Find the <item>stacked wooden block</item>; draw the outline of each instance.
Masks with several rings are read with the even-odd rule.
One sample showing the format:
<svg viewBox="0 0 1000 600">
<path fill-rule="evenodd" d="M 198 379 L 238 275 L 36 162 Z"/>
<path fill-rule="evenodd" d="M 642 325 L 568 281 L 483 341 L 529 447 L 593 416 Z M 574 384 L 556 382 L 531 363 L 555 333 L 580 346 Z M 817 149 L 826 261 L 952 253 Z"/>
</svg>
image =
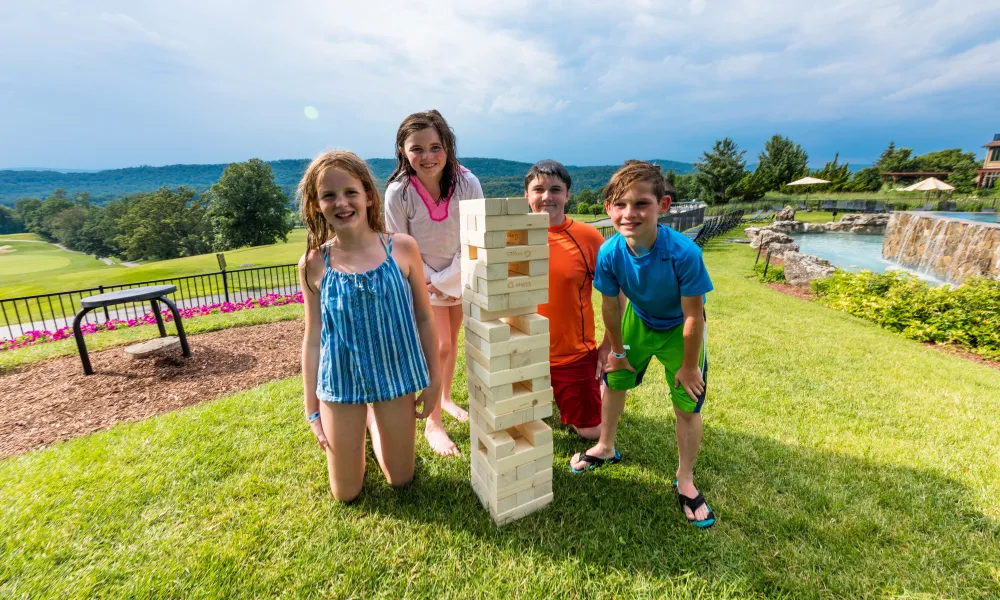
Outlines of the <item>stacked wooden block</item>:
<svg viewBox="0 0 1000 600">
<path fill-rule="evenodd" d="M 552 430 L 541 419 L 551 416 L 553 396 L 550 377 L 548 319 L 537 314 L 537 305 L 548 302 L 548 214 L 530 214 L 526 198 L 463 200 L 460 205 L 464 287 L 463 302 L 471 439 L 471 475 L 474 490 L 498 524 L 516 520 L 552 502 Z"/>
</svg>

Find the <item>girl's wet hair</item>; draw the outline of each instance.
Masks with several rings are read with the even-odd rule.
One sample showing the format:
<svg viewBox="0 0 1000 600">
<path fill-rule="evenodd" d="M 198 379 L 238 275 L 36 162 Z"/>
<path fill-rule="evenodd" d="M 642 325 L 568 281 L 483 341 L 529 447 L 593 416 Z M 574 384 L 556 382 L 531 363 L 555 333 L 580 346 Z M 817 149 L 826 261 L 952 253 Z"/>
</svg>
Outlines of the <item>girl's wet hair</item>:
<svg viewBox="0 0 1000 600">
<path fill-rule="evenodd" d="M 307 168 L 298 186 L 297 193 L 299 198 L 301 219 L 307 230 L 307 254 L 317 249 L 335 236 L 334 230 L 321 213 L 319 207 L 319 181 L 325 171 L 331 168 L 342 170 L 361 182 L 364 191 L 371 204 L 366 207 L 368 225 L 374 232 L 385 233 L 386 229 L 382 199 L 374 178 L 366 163 L 353 152 L 335 150 L 325 152 L 314 159 Z"/>
<path fill-rule="evenodd" d="M 414 113 L 406 117 L 398 129 L 396 139 L 396 168 L 386 183 L 402 179 L 404 189 L 409 183 L 408 177 L 417 173 L 406 157 L 403 149 L 407 138 L 414 133 L 431 128 L 436 129 L 446 154 L 446 163 L 442 172 L 441 181 L 441 189 L 442 197 L 450 197 L 457 187 L 463 180 L 460 176 L 460 166 L 457 154 L 457 145 L 455 135 L 440 112 L 436 110 Z"/>
</svg>

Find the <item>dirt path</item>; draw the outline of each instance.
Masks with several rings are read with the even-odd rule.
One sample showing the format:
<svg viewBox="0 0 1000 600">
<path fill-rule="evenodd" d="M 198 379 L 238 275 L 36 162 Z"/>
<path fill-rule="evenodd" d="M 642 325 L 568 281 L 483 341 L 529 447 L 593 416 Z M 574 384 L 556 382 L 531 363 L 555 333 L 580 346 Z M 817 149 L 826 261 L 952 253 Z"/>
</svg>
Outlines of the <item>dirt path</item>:
<svg viewBox="0 0 1000 600">
<path fill-rule="evenodd" d="M 192 356 L 184 360 L 178 351 L 158 358 L 135 360 L 126 357 L 121 347 L 89 354 L 96 374 L 84 377 L 78 356 L 50 360 L 0 375 L 0 459 L 107 428 L 118 422 L 138 420 L 255 387 L 269 381 L 295 375 L 300 371 L 299 352 L 302 336 L 302 321 L 290 321 L 247 327 L 240 327 L 189 337 Z"/>
</svg>

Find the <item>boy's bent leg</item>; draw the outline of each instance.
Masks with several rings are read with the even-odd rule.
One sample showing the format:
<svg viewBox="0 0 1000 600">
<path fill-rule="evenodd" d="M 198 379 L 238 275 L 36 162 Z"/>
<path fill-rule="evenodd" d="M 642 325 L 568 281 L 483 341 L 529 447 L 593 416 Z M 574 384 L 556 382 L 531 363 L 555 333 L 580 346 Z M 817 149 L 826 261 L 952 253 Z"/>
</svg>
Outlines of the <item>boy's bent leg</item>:
<svg viewBox="0 0 1000 600">
<path fill-rule="evenodd" d="M 328 441 L 327 457 L 330 487 L 333 495 L 338 501 L 349 502 L 355 499 L 361 492 L 365 471 L 365 425 L 367 413 L 366 404 L 344 404 L 332 402 L 321 402 L 320 406 L 322 426 Z"/>
<path fill-rule="evenodd" d="M 597 458 L 609 459 L 615 456 L 615 443 L 618 424 L 625 405 L 627 390 L 613 390 L 605 387 L 602 403 L 602 418 L 600 428 L 600 437 L 596 445 L 585 451 L 586 454 Z M 579 455 L 575 455 L 570 459 L 571 467 L 579 471 L 587 468 L 588 463 L 581 459 Z"/>
<path fill-rule="evenodd" d="M 571 363 L 551 368 L 551 377 L 554 396 L 563 424 L 572 427 L 582 438 L 593 440 L 598 439 L 600 434 L 601 412 L 601 388 L 594 376 L 597 366 L 597 351 L 595 350 Z"/>
<path fill-rule="evenodd" d="M 413 415 L 415 398 L 413 393 L 388 401 L 371 404 L 374 415 L 374 422 L 371 429 L 373 448 L 377 460 L 388 483 L 394 487 L 402 487 L 411 481 L 414 473 L 415 453 L 415 419 Z"/>
</svg>

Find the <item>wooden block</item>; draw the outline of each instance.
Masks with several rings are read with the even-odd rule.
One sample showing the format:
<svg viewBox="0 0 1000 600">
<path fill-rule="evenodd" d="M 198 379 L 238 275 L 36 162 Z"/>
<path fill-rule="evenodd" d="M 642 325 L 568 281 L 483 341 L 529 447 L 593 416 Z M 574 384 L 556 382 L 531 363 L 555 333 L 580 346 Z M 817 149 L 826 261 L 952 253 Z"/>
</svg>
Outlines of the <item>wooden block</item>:
<svg viewBox="0 0 1000 600">
<path fill-rule="evenodd" d="M 500 385 L 491 387 L 482 382 L 475 373 L 473 369 L 467 369 L 467 387 L 471 393 L 478 388 L 487 398 L 490 402 L 500 402 L 509 399 L 513 397 L 513 384 L 508 384 Z"/>
<path fill-rule="evenodd" d="M 460 215 L 483 215 L 498 216 L 508 214 L 508 204 L 507 199 L 494 198 L 488 199 L 472 199 L 460 201 L 459 206 Z"/>
<path fill-rule="evenodd" d="M 554 496 L 551 493 L 537 498 L 531 502 L 522 506 L 518 506 L 506 512 L 501 513 L 499 512 L 495 514 L 491 511 L 491 515 L 498 527 L 524 517 L 545 507 L 553 501 Z"/>
<path fill-rule="evenodd" d="M 490 459 L 491 466 L 496 460 L 512 456 L 517 450 L 516 444 L 517 442 L 507 430 L 498 432 L 488 433 L 481 431 L 477 431 L 477 438 L 480 448 L 484 448 Z M 470 422 L 470 429 L 478 429 L 478 425 L 474 422 Z M 524 440 L 522 431 L 518 440 Z M 507 469 L 496 469 L 499 471 Z"/>
<path fill-rule="evenodd" d="M 535 499 L 534 492 L 534 488 L 530 488 L 517 494 L 516 499 L 515 506 L 527 505 Z"/>
<path fill-rule="evenodd" d="M 488 265 L 473 261 L 462 260 L 462 270 L 463 276 L 468 275 L 492 281 L 505 279 L 510 276 L 510 271 L 509 265 L 516 263 L 499 263 Z M 547 265 L 547 261 L 535 261 L 538 262 L 545 262 Z"/>
<path fill-rule="evenodd" d="M 510 316 L 515 316 L 534 313 L 537 313 L 537 305 L 511 308 L 497 311 L 489 311 L 477 305 L 471 305 L 469 315 L 478 320 L 483 321 L 495 320 Z"/>
<path fill-rule="evenodd" d="M 517 467 L 516 472 L 516 480 L 522 480 L 529 479 L 533 477 L 535 473 L 535 463 L 531 462 L 521 466 Z"/>
<path fill-rule="evenodd" d="M 538 229 L 547 230 L 549 226 L 549 216 L 545 213 L 529 213 L 531 214 L 499 216 L 476 215 L 475 219 L 477 231 L 498 231 L 519 230 Z"/>
<path fill-rule="evenodd" d="M 548 302 L 548 287 L 541 289 L 522 292 L 513 292 L 508 294 L 507 304 L 509 308 L 532 305 L 543 304 Z"/>
<path fill-rule="evenodd" d="M 544 289 L 548 289 L 549 281 L 548 274 L 534 277 L 526 276 L 518 276 L 510 277 L 504 280 L 489 281 L 481 278 L 477 278 L 476 292 L 486 295 L 503 294 L 526 291 Z"/>
<path fill-rule="evenodd" d="M 549 348 L 537 348 L 537 349 L 509 355 L 508 368 L 514 369 L 548 361 L 549 357 Z"/>
<path fill-rule="evenodd" d="M 483 402 L 484 395 L 480 394 L 476 396 L 469 395 L 470 415 L 475 411 L 477 424 L 484 433 L 494 433 L 512 428 L 534 420 L 534 409 L 528 408 L 514 412 L 499 414 L 494 413 L 487 404 Z"/>
<path fill-rule="evenodd" d="M 125 347 L 125 354 L 131 358 L 135 359 L 139 359 L 157 355 L 180 348 L 180 339 L 176 336 L 167 336 L 142 342 Z"/>
<path fill-rule="evenodd" d="M 494 466 L 491 458 L 491 464 L 498 472 L 502 472 L 513 469 L 525 463 L 534 461 L 543 456 L 552 453 L 552 444 L 550 443 L 535 447 L 524 437 L 515 438 L 515 444 L 513 453 L 507 456 L 496 459 L 496 463 Z"/>
<path fill-rule="evenodd" d="M 522 262 L 515 262 L 509 263 L 508 276 L 515 275 L 515 274 L 533 276 L 544 275 L 549 273 L 549 260 L 542 259 Z"/>
<path fill-rule="evenodd" d="M 534 471 L 531 476 L 521 479 L 514 478 L 517 469 L 499 474 L 489 465 L 487 456 L 480 451 L 472 453 L 471 463 L 473 471 L 481 480 L 485 489 L 485 500 L 491 504 L 496 504 L 498 500 L 511 497 L 528 490 L 536 490 L 533 494 L 537 495 L 537 488 L 545 489 L 546 484 L 551 485 L 552 477 L 551 465 L 542 471 Z"/>
<path fill-rule="evenodd" d="M 510 396 L 501 400 L 497 400 L 489 399 L 487 404 L 495 414 L 503 414 L 522 410 L 526 408 L 536 408 L 543 405 L 548 405 L 550 408 L 554 398 L 553 390 L 551 387 L 534 391 L 530 389 L 522 383 L 518 383 L 512 385 L 512 392 Z"/>
<path fill-rule="evenodd" d="M 501 318 L 501 320 L 505 323 L 525 334 L 532 336 L 544 333 L 549 332 L 549 322 L 547 318 L 537 314 L 527 314 Z"/>
<path fill-rule="evenodd" d="M 530 246 L 509 246 L 505 248 L 486 249 L 462 244 L 462 256 L 464 260 L 473 260 L 487 265 L 501 263 L 519 262 L 545 259 L 549 258 L 549 248 L 547 244 Z"/>
<path fill-rule="evenodd" d="M 481 365 L 473 361 L 471 364 L 472 371 L 479 380 L 485 384 L 485 387 L 493 387 L 509 383 L 511 384 L 542 377 L 548 377 L 550 365 L 548 361 L 518 368 L 514 368 L 503 371 L 489 372 Z"/>
<path fill-rule="evenodd" d="M 490 311 L 498 311 L 508 309 L 509 296 L 508 294 L 489 296 L 483 295 L 467 287 L 463 289 L 463 299 L 467 300 L 483 309 Z"/>
<path fill-rule="evenodd" d="M 552 484 L 551 479 L 547 481 L 541 482 L 533 487 L 535 497 L 540 497 L 546 495 L 552 494 Z"/>
<path fill-rule="evenodd" d="M 541 472 L 547 469 L 551 469 L 553 465 L 554 454 L 549 454 L 551 455 L 544 456 L 535 460 L 535 468 L 536 472 Z"/>
<path fill-rule="evenodd" d="M 539 420 L 551 417 L 553 413 L 552 407 L 552 403 L 540 404 L 534 408 L 533 417 L 535 420 Z"/>
<path fill-rule="evenodd" d="M 549 389 L 551 388 L 551 377 L 547 374 L 546 376 L 534 378 L 521 382 L 522 385 L 533 391 L 539 391 Z"/>
<path fill-rule="evenodd" d="M 466 341 L 470 343 L 486 357 L 501 355 L 522 353 L 541 348 L 549 349 L 550 343 L 550 333 L 545 333 L 533 336 L 529 336 L 517 330 L 512 330 L 510 340 L 498 342 L 488 342 L 471 331 L 466 330 Z"/>
<path fill-rule="evenodd" d="M 506 245 L 532 245 L 547 244 L 548 240 L 548 231 L 541 229 L 531 229 L 527 230 L 520 230 L 506 231 L 505 238 Z"/>
<path fill-rule="evenodd" d="M 477 348 L 467 341 L 465 347 L 467 359 L 472 360 L 486 368 L 489 372 L 507 370 L 511 368 L 511 354 L 488 357 L 482 354 Z"/>
<path fill-rule="evenodd" d="M 515 427 L 531 445 L 537 447 L 547 444 L 551 445 L 552 441 L 552 430 L 548 425 L 541 421 L 533 420 Z"/>
<path fill-rule="evenodd" d="M 483 339 L 489 342 L 500 342 L 509 340 L 511 332 L 510 325 L 499 320 L 487 321 L 482 321 L 469 317 L 465 317 L 463 321 L 467 328 Z"/>
<path fill-rule="evenodd" d="M 464 230 L 460 232 L 460 243 L 481 248 L 503 248 L 508 245 L 506 233 L 501 231 L 484 231 Z"/>
<path fill-rule="evenodd" d="M 507 215 L 513 215 L 526 214 L 530 213 L 530 206 L 527 198 L 507 198 Z"/>
</svg>

